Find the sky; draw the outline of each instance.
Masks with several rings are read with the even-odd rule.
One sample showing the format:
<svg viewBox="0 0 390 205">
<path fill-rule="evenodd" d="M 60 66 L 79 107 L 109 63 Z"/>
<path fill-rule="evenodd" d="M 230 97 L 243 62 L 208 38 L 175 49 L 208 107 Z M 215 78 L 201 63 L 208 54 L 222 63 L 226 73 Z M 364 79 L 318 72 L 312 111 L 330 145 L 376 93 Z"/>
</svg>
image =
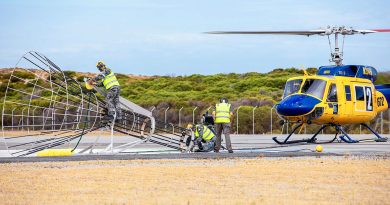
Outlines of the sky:
<svg viewBox="0 0 390 205">
<path fill-rule="evenodd" d="M 44 54 L 64 70 L 97 72 L 95 65 L 98 60 L 102 60 L 117 73 L 144 75 L 177 75 L 256 72 L 269 72 L 275 68 L 298 67 L 316 67 L 329 64 L 330 57 L 328 39 L 324 37 L 253 35 L 217 35 L 203 34 L 208 31 L 235 30 L 247 31 L 276 30 L 309 30 L 323 27 L 344 25 L 359 29 L 390 28 L 390 1 L 382 0 L 348 1 L 330 0 L 324 1 L 302 0 L 277 0 L 273 1 L 251 0 L 158 0 L 69 0 L 65 1 L 35 0 L 0 0 L 0 67 L 14 67 L 18 60 L 24 53 L 33 50 Z M 344 64 L 358 64 L 375 66 L 379 71 L 390 71 L 390 33 L 375 33 L 377 34 L 347 36 L 345 40 L 344 52 Z"/>
</svg>

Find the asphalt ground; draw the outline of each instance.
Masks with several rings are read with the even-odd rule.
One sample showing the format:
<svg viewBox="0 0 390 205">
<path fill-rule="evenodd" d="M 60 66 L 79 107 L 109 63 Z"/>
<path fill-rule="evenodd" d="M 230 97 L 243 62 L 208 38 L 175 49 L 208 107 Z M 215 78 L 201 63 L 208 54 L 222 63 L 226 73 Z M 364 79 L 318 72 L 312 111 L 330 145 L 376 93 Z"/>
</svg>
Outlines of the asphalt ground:
<svg viewBox="0 0 390 205">
<path fill-rule="evenodd" d="M 316 144 L 308 144 L 278 145 L 272 139 L 275 135 L 231 135 L 234 152 L 233 154 L 227 153 L 225 149 L 218 153 L 181 153 L 175 150 L 151 143 L 144 143 L 115 154 L 105 151 L 104 148 L 108 146 L 110 142 L 110 137 L 106 136 L 101 136 L 95 147 L 97 147 L 92 154 L 75 154 L 74 156 L 62 157 L 37 157 L 33 155 L 26 157 L 13 157 L 9 153 L 4 143 L 0 143 L 0 163 L 22 162 L 61 161 L 77 161 L 100 160 L 123 160 L 146 159 L 211 159 L 234 158 L 272 157 L 307 157 L 330 156 L 375 156 L 390 157 L 390 142 L 363 142 L 352 144 L 341 142 L 336 142 L 328 144 L 322 144 L 323 150 L 321 153 L 315 151 Z M 138 140 L 136 138 L 125 136 L 114 136 L 114 146 L 117 146 Z M 96 140 L 96 136 L 89 136 L 83 138 L 79 147 L 76 151 L 76 153 L 92 144 Z M 317 140 L 330 140 L 334 135 L 319 135 Z M 350 135 L 355 139 L 366 139 L 372 136 L 368 135 Z M 311 135 L 296 135 L 293 139 L 298 139 L 309 138 Z M 19 144 L 30 139 L 21 138 Z M 66 146 L 73 147 L 75 142 L 72 142 Z M 284 139 L 287 135 L 281 135 L 280 140 Z M 383 137 L 390 137 L 390 135 L 383 135 Z"/>
</svg>

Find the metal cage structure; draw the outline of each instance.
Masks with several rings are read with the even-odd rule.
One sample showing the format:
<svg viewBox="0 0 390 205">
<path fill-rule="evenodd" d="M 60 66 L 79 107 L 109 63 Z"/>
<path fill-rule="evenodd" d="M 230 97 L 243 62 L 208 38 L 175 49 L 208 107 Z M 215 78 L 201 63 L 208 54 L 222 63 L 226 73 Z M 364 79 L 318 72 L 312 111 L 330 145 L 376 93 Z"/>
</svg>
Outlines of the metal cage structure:
<svg viewBox="0 0 390 205">
<path fill-rule="evenodd" d="M 87 90 L 82 83 L 68 75 L 49 59 L 41 53 L 31 51 L 22 56 L 11 72 L 8 80 L 2 107 L 2 126 L 3 140 L 10 155 L 18 157 L 32 155 L 37 152 L 55 147 L 71 149 L 76 153 L 92 153 L 95 146 L 99 140 L 99 136 L 89 147 L 76 150 L 85 134 L 101 129 L 107 125 L 106 115 L 107 110 L 104 98 L 106 91 L 96 87 L 92 90 Z M 149 142 L 181 151 L 180 140 L 180 132 L 185 128 L 177 127 L 168 122 L 169 126 L 162 122 L 156 121 L 151 112 L 125 99 L 120 97 L 123 118 L 111 126 L 111 139 L 105 151 L 111 153 L 119 153 L 137 144 Z M 124 142 L 114 147 L 114 132 L 138 138 L 138 141 Z"/>
</svg>

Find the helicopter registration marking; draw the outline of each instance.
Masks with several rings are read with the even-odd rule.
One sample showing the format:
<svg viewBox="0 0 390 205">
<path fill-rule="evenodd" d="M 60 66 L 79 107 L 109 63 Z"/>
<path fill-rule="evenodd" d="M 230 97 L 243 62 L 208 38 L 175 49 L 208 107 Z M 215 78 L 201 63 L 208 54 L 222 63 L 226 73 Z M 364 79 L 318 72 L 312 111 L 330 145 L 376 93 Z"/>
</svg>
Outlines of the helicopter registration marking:
<svg viewBox="0 0 390 205">
<path fill-rule="evenodd" d="M 371 112 L 373 111 L 373 107 L 372 88 L 369 86 L 357 85 L 353 86 L 355 87 L 355 111 L 360 112 Z M 358 90 L 360 90 L 360 93 L 361 99 L 358 99 Z"/>
<path fill-rule="evenodd" d="M 372 75 L 372 70 L 370 68 L 364 67 L 363 70 L 363 74 L 366 75 Z"/>
<path fill-rule="evenodd" d="M 384 106 L 384 97 L 378 97 L 377 99 L 377 103 L 378 107 L 380 107 Z"/>
<path fill-rule="evenodd" d="M 372 92 L 371 87 L 365 87 L 366 95 L 366 110 L 369 111 L 373 111 L 372 95 Z"/>
<path fill-rule="evenodd" d="M 324 74 L 330 74 L 330 70 L 326 70 L 325 69 Z"/>
</svg>

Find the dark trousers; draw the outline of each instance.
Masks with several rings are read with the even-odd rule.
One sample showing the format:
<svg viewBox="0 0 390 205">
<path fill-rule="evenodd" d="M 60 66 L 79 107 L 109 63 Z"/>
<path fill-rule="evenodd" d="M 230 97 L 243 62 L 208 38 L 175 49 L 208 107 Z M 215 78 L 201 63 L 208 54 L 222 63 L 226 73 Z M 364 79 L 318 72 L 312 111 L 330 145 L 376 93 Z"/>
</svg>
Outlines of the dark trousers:
<svg viewBox="0 0 390 205">
<path fill-rule="evenodd" d="M 221 147 L 221 139 L 222 131 L 225 136 L 226 146 L 226 147 L 229 151 L 232 150 L 230 135 L 230 123 L 217 123 L 215 124 L 216 130 L 216 142 L 215 151 L 219 151 Z"/>
</svg>

